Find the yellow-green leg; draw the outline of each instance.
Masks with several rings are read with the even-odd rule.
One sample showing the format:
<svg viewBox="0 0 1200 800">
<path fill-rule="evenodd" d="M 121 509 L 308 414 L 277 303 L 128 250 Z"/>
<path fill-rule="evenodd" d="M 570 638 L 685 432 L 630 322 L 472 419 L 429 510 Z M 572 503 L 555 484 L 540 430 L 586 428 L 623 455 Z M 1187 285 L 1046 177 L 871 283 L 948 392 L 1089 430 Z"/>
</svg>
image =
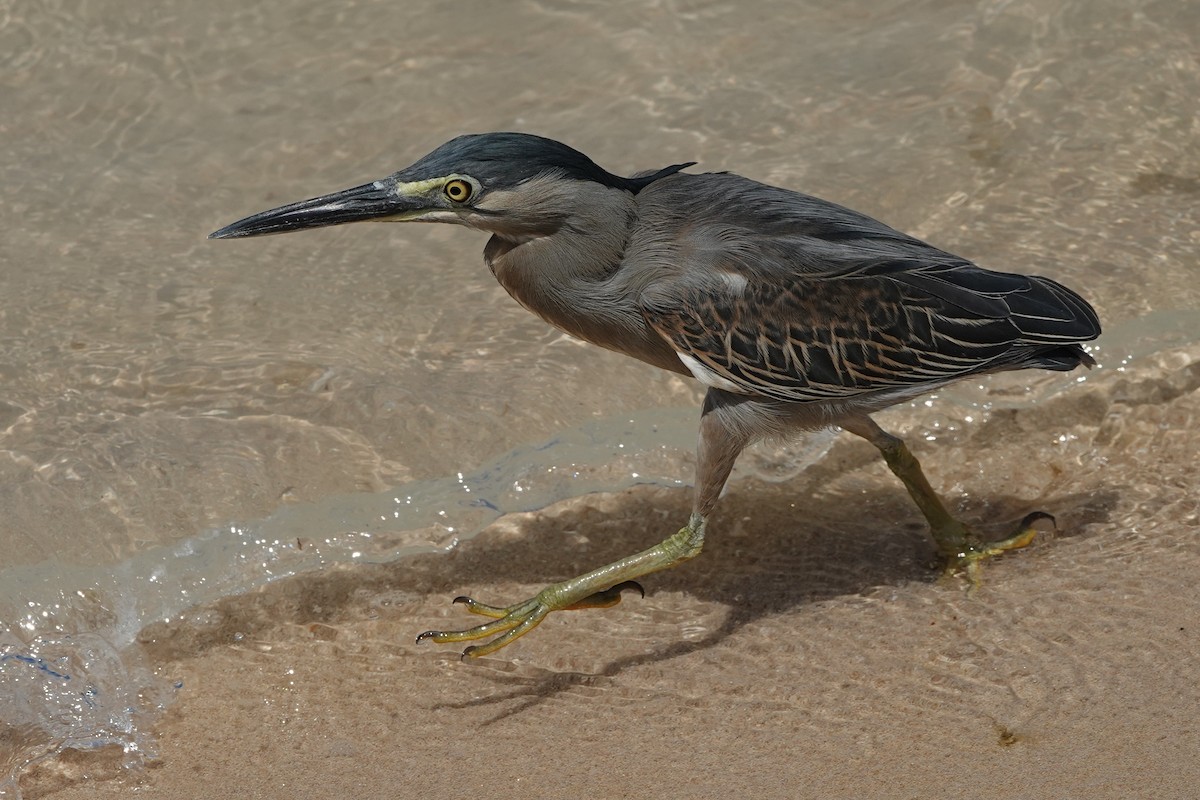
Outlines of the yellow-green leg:
<svg viewBox="0 0 1200 800">
<path fill-rule="evenodd" d="M 949 513 L 924 475 L 919 462 L 901 439 L 884 431 L 869 417 L 864 416 L 842 421 L 842 428 L 870 441 L 881 453 L 890 469 L 901 481 L 929 524 L 932 536 L 945 564 L 946 573 L 953 573 L 963 569 L 972 585 L 979 585 L 981 578 L 981 567 L 983 560 L 1031 544 L 1037 532 L 1034 523 L 1048 518 L 1053 525 L 1053 517 L 1042 512 L 1035 512 L 1026 516 L 1012 535 L 998 541 L 984 542 L 969 528 Z"/>
<path fill-rule="evenodd" d="M 622 590 L 630 589 L 643 590 L 634 579 L 656 571 L 669 568 L 698 555 L 703 545 L 705 519 L 698 514 L 693 514 L 688 524 L 679 531 L 653 547 L 572 579 L 548 586 L 531 599 L 506 607 L 490 606 L 466 597 L 456 598 L 454 602 L 464 604 L 471 613 L 489 617 L 494 620 L 462 631 L 427 631 L 417 637 L 418 642 L 428 639 L 440 643 L 464 642 L 496 636 L 484 645 L 468 647 L 463 653 L 463 657 L 478 657 L 494 652 L 533 629 L 552 611 L 610 607 L 619 602 Z"/>
<path fill-rule="evenodd" d="M 748 435 L 729 422 L 710 393 L 702 412 L 697 460 L 697 476 L 693 511 L 686 526 L 655 546 L 569 580 L 548 586 L 532 598 L 509 606 L 491 606 L 467 597 L 457 597 L 454 602 L 465 605 L 469 612 L 492 618 L 489 622 L 460 631 L 427 631 L 418 636 L 417 641 L 431 640 L 440 643 L 464 642 L 496 637 L 483 644 L 466 648 L 463 657 L 477 657 L 492 653 L 532 630 L 552 611 L 610 607 L 619 602 L 623 590 L 642 589 L 635 579 L 674 566 L 698 555 L 703 547 L 707 519 L 714 509 L 735 461 L 748 440 Z"/>
</svg>

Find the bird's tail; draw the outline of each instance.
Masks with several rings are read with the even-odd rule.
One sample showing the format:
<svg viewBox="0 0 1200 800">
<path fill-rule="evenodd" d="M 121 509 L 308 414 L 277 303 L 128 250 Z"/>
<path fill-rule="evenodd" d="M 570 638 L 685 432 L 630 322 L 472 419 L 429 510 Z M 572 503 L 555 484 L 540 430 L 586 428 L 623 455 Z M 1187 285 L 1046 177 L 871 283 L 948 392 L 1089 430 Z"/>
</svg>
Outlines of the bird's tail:
<svg viewBox="0 0 1200 800">
<path fill-rule="evenodd" d="M 1101 332 L 1101 326 L 1097 314 L 1090 304 L 1074 291 L 1051 279 L 1039 276 L 1028 276 L 1028 282 L 1024 290 L 1007 296 L 1014 322 L 1030 341 L 1047 344 L 1074 340 L 1078 342 L 1095 339 Z M 1065 353 L 1073 349 L 1069 347 L 1057 348 Z M 1077 358 L 1073 366 L 1086 362 Z M 1083 358 L 1090 360 L 1086 353 L 1080 352 Z"/>
<path fill-rule="evenodd" d="M 1056 371 L 1069 371 L 1081 366 L 1089 368 L 1096 366 L 1096 360 L 1079 345 L 1072 345 L 1037 348 L 1032 348 L 1019 359 L 1018 363 L 1020 368 L 1038 368 Z"/>
</svg>

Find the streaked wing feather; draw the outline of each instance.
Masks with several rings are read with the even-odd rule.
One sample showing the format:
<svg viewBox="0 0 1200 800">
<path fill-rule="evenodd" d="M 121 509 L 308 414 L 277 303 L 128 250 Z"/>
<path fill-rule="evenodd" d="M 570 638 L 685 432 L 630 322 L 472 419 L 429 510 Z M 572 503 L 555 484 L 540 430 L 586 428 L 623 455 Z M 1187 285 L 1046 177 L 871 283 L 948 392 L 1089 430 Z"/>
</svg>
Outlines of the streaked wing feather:
<svg viewBox="0 0 1200 800">
<path fill-rule="evenodd" d="M 795 276 L 787 286 L 775 280 L 751 279 L 739 293 L 722 286 L 679 283 L 643 308 L 648 323 L 676 349 L 745 393 L 792 401 L 838 400 L 869 393 L 940 384 L 969 374 L 1016 365 L 1034 346 L 1080 339 L 1069 332 L 1074 318 L 1071 307 L 1056 302 L 1058 285 L 1029 277 L 990 272 L 965 264 L 918 269 L 856 270 L 850 275 Z M 965 286 L 954 280 L 979 280 Z"/>
<path fill-rule="evenodd" d="M 1050 279 L 985 270 L 853 210 L 810 196 L 770 187 L 731 174 L 707 174 L 660 180 L 638 197 L 647 218 L 656 221 L 635 244 L 639 259 L 657 266 L 640 300 L 645 319 L 681 356 L 707 372 L 697 376 L 714 386 L 733 385 L 745 393 L 799 401 L 837 400 L 877 392 L 901 394 L 975 373 L 1028 366 L 1068 369 L 1091 360 L 1075 343 L 1095 338 L 1101 329 L 1094 310 L 1079 296 Z"/>
</svg>

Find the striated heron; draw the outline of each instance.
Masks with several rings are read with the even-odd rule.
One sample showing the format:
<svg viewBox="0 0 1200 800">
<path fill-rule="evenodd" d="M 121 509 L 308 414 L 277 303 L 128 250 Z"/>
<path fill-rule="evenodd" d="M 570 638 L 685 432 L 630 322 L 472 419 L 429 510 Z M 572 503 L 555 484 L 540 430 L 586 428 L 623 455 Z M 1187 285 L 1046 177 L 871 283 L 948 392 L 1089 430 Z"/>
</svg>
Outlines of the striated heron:
<svg viewBox="0 0 1200 800">
<path fill-rule="evenodd" d="M 495 638 L 464 650 L 464 657 L 492 653 L 534 628 L 553 610 L 613 606 L 625 589 L 641 589 L 634 579 L 694 557 L 702 550 L 707 520 L 741 451 L 754 440 L 836 425 L 874 444 L 916 503 L 949 570 L 964 569 L 975 582 L 981 560 L 1030 543 L 1035 513 L 1004 541 L 984 542 L 946 510 L 903 441 L 879 428 L 869 414 L 968 376 L 1026 368 L 1065 371 L 1095 363 L 1079 344 L 1100 335 L 1098 315 L 1082 297 L 1051 279 L 986 270 L 840 205 L 728 173 L 684 174 L 690 162 L 627 178 L 608 173 L 583 154 L 557 141 L 517 132 L 455 137 L 412 165 L 382 180 L 249 216 L 210 235 L 218 239 L 248 237 L 365 220 L 456 223 L 491 234 L 483 258 L 500 284 L 522 305 L 559 329 L 590 342 L 697 380 L 708 388 L 701 415 L 693 511 L 685 527 L 651 548 L 545 589 L 525 602 L 495 607 L 462 596 L 454 601 L 492 620 L 467 630 L 423 632 L 417 641 L 456 642 Z"/>
</svg>

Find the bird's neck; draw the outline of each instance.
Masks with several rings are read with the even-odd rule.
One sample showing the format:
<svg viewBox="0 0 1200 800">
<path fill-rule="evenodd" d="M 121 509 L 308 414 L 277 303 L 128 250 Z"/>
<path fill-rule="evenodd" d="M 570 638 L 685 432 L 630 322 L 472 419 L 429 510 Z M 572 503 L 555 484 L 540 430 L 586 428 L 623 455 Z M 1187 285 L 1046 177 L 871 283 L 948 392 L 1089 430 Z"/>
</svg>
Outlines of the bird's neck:
<svg viewBox="0 0 1200 800">
<path fill-rule="evenodd" d="M 575 187 L 569 199 L 560 198 L 556 208 L 562 223 L 550 234 L 527 237 L 495 232 L 484 251 L 485 261 L 501 285 L 521 304 L 551 324 L 578 337 L 612 349 L 623 349 L 613 343 L 613 338 L 622 336 L 633 322 L 628 316 L 637 314 L 628 297 L 631 289 L 619 274 L 636 213 L 633 195 L 595 183 Z"/>
</svg>

